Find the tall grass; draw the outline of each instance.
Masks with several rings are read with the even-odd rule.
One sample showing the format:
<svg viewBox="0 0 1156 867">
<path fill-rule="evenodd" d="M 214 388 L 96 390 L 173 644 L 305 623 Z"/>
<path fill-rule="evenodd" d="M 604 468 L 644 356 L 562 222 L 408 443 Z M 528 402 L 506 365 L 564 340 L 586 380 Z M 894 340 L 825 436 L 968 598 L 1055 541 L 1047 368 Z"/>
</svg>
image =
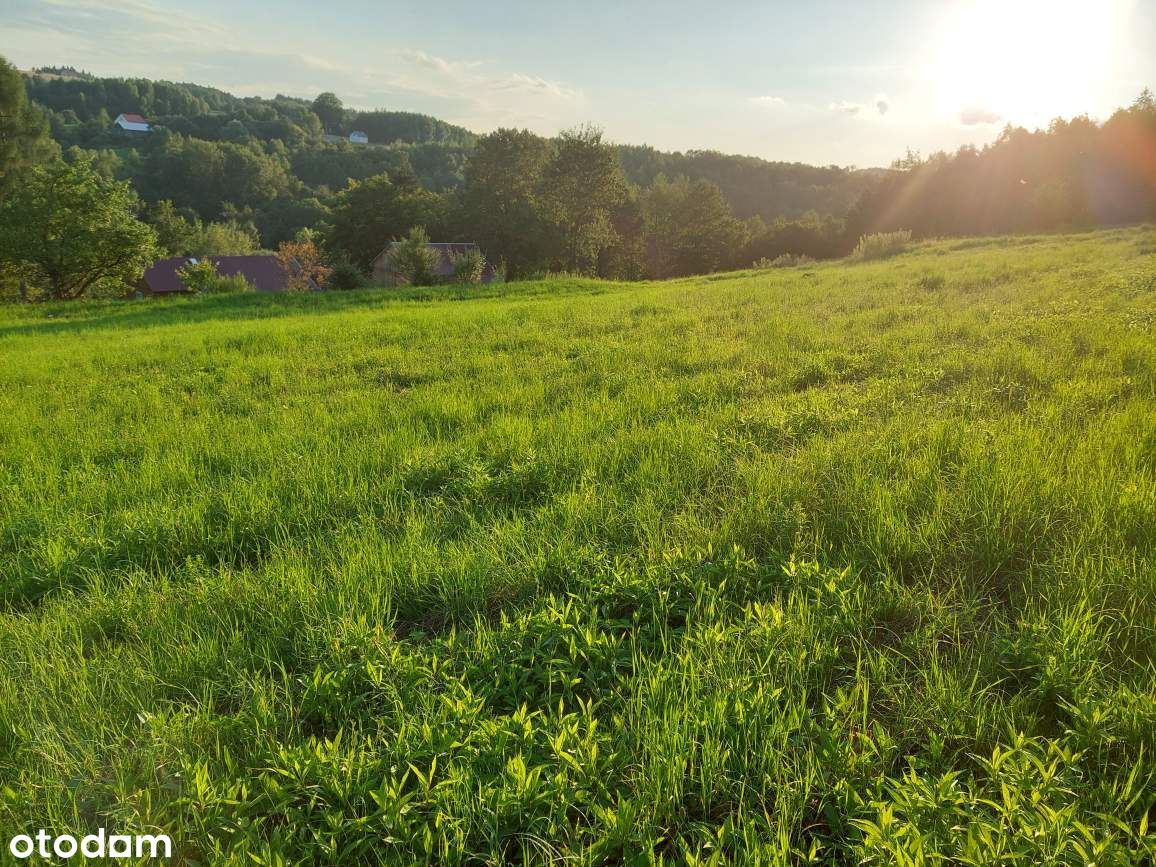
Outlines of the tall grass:
<svg viewBox="0 0 1156 867">
<path fill-rule="evenodd" d="M 787 269 L 631 286 L 562 279 L 440 295 L 436 289 L 196 298 L 0 311 L 0 824 L 10 832 L 167 831 L 185 863 L 788 863 L 1142 863 L 1156 855 L 1150 816 L 1156 791 L 1156 304 L 1151 229 L 953 249 L 933 244 L 894 262 Z"/>
<path fill-rule="evenodd" d="M 861 236 L 851 256 L 852 260 L 869 261 L 887 258 L 905 252 L 911 244 L 912 234 L 910 230 L 898 230 L 893 232 L 866 234 Z"/>
</svg>

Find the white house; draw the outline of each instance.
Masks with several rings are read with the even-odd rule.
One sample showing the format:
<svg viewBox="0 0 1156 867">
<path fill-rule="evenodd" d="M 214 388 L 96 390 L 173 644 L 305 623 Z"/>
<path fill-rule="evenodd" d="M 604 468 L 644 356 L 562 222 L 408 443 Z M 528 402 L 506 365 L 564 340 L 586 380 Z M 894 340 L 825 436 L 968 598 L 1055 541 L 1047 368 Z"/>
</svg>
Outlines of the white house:
<svg viewBox="0 0 1156 867">
<path fill-rule="evenodd" d="M 114 120 L 114 125 L 123 130 L 134 132 L 151 132 L 151 127 L 147 121 L 141 116 L 137 114 L 126 113 L 122 113 Z"/>
<path fill-rule="evenodd" d="M 365 132 L 359 131 L 352 131 L 349 136 L 349 142 L 356 144 L 368 144 L 369 140 L 368 136 Z"/>
</svg>

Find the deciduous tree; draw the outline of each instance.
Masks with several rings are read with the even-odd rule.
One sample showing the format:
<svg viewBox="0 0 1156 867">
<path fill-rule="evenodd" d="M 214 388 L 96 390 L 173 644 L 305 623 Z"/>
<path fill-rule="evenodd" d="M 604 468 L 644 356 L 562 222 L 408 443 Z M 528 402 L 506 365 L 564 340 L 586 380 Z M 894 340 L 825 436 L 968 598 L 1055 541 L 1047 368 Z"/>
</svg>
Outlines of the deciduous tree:
<svg viewBox="0 0 1156 867">
<path fill-rule="evenodd" d="M 0 259 L 12 263 L 29 283 L 53 299 L 73 299 L 101 290 L 116 290 L 136 280 L 161 252 L 153 229 L 136 218 L 137 199 L 127 183 L 110 180 L 98 174 L 87 160 L 81 160 L 71 164 L 60 161 L 30 169 L 0 204 Z"/>
<path fill-rule="evenodd" d="M 570 270 L 586 273 L 594 273 L 600 253 L 615 243 L 615 233 L 612 221 L 613 212 L 626 199 L 626 184 L 618 155 L 613 147 L 603 142 L 601 130 L 590 124 L 561 132 L 558 137 L 553 156 L 544 170 L 541 195 L 552 217 L 564 232 L 563 266 Z"/>
<path fill-rule="evenodd" d="M 56 147 L 48 138 L 48 125 L 40 111 L 28 101 L 23 77 L 12 65 L 0 56 L 0 193 L 10 187 L 14 181 L 17 171 L 50 156 Z"/>
</svg>

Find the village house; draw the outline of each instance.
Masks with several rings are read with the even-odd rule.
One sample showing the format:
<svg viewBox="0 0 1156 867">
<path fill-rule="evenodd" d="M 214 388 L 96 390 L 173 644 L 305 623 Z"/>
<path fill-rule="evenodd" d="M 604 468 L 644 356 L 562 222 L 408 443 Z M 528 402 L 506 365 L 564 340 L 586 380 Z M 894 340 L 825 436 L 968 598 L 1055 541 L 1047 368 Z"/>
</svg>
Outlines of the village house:
<svg viewBox="0 0 1156 867">
<path fill-rule="evenodd" d="M 136 132 L 151 132 L 151 126 L 140 114 L 122 113 L 114 120 L 114 125 L 125 131 Z"/>
<path fill-rule="evenodd" d="M 472 243 L 429 243 L 427 247 L 437 252 L 438 256 L 434 271 L 435 277 L 448 280 L 454 276 L 453 257 L 469 251 L 478 251 L 477 245 Z M 375 285 L 391 286 L 397 283 L 389 267 L 389 255 L 396 245 L 401 242 L 393 241 L 373 260 L 373 281 Z M 488 284 L 495 279 L 495 271 L 487 259 L 482 270 L 481 282 Z"/>
<path fill-rule="evenodd" d="M 214 256 L 204 257 L 216 265 L 218 274 L 223 277 L 241 276 L 258 292 L 275 293 L 284 291 L 289 283 L 279 260 L 273 255 L 241 255 L 237 256 Z M 196 264 L 198 257 L 172 257 L 156 261 L 142 276 L 142 290 L 154 296 L 175 294 L 190 291 L 179 277 L 179 271 L 188 264 Z"/>
</svg>

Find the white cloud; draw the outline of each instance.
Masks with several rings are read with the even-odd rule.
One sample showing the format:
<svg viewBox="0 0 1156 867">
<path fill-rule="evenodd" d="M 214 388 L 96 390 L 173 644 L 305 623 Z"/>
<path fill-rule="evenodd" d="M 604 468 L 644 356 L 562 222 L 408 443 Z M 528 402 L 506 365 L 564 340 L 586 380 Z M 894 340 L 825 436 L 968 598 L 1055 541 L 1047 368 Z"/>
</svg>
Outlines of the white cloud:
<svg viewBox="0 0 1156 867">
<path fill-rule="evenodd" d="M 852 115 L 858 115 L 861 111 L 863 106 L 859 104 L 847 101 L 831 102 L 828 107 L 830 111 L 836 112 L 840 112 Z"/>
<path fill-rule="evenodd" d="M 569 100 L 581 99 L 582 95 L 580 91 L 568 88 L 557 82 L 520 73 L 514 73 L 504 78 L 494 80 L 491 85 L 498 90 L 508 90 L 542 94 L 560 99 Z"/>
<path fill-rule="evenodd" d="M 1001 115 L 991 110 L 980 107 L 973 107 L 963 110 L 960 114 L 959 119 L 960 123 L 966 126 L 989 125 L 999 123 L 1002 119 Z"/>
<path fill-rule="evenodd" d="M 786 105 L 786 100 L 782 97 L 769 95 L 765 96 L 750 97 L 749 102 L 766 107 L 777 107 Z"/>
<path fill-rule="evenodd" d="M 891 101 L 885 93 L 877 93 L 872 99 L 870 103 L 862 103 L 845 100 L 830 103 L 827 107 L 829 111 L 842 113 L 854 116 L 866 116 L 876 113 L 881 117 L 887 114 L 891 107 Z"/>
</svg>

